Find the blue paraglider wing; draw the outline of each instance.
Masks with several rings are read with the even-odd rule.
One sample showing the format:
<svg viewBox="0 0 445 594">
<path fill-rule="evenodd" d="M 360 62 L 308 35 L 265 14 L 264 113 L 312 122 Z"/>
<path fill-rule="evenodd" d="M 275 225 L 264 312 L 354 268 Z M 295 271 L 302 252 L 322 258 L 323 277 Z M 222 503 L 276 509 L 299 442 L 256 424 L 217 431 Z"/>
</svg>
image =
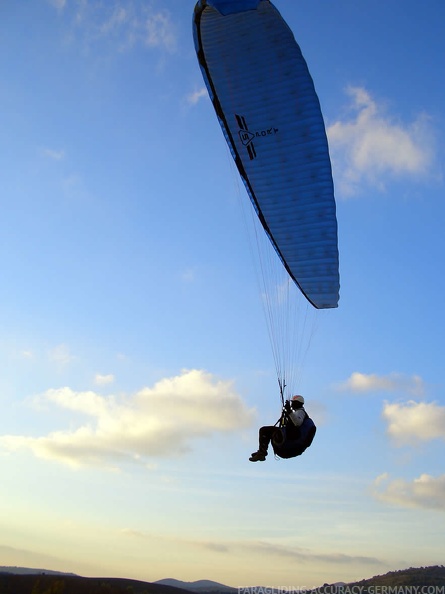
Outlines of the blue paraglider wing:
<svg viewBox="0 0 445 594">
<path fill-rule="evenodd" d="M 317 308 L 337 308 L 339 296 L 339 273 L 336 211 L 331 167 L 325 128 L 318 98 L 306 63 L 291 31 L 277 10 L 269 0 L 200 0 L 194 8 L 194 41 L 202 73 L 222 129 L 248 193 L 264 228 L 289 274 L 309 301 Z"/>
</svg>

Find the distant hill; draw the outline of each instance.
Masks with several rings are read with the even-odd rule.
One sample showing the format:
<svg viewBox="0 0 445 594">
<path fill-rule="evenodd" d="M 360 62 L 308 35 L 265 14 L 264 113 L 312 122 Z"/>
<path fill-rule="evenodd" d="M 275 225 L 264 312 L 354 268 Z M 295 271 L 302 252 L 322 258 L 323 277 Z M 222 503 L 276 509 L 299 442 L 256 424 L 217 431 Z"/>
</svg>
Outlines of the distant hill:
<svg viewBox="0 0 445 594">
<path fill-rule="evenodd" d="M 173 579 L 167 579 L 152 583 L 135 580 L 119 578 L 89 578 L 46 570 L 41 570 L 13 567 L 0 567 L 0 594 L 188 594 L 192 592 L 200 594 L 235 594 L 236 589 L 208 580 L 202 580 L 194 582 L 183 582 Z M 391 572 L 353 583 L 342 584 L 343 588 L 348 588 L 351 592 L 353 586 L 360 586 L 359 594 L 376 594 L 375 586 L 387 586 L 391 587 L 408 586 L 445 586 L 445 567 L 441 565 L 428 567 L 412 568 Z M 311 592 L 318 594 L 332 594 L 337 591 L 336 584 L 325 584 Z M 270 588 L 258 586 L 247 588 L 252 594 L 256 591 L 261 594 L 267 591 L 272 592 Z"/>
<path fill-rule="evenodd" d="M 432 566 L 428 567 L 412 568 L 396 571 L 392 571 L 385 574 L 372 577 L 353 584 L 348 584 L 349 586 L 356 585 L 365 587 L 360 594 L 367 594 L 366 586 L 445 586 L 445 565 L 439 566 Z"/>
<path fill-rule="evenodd" d="M 445 567 L 442 565 L 439 566 L 433 566 L 407 569 L 389 572 L 383 575 L 378 575 L 371 578 L 351 583 L 344 584 L 344 589 L 348 588 L 350 592 L 355 585 L 361 588 L 357 591 L 361 594 L 376 594 L 375 586 L 395 587 L 402 586 L 445 586 Z M 326 584 L 316 589 L 317 594 L 323 594 L 325 589 L 326 594 L 332 594 L 333 590 L 333 585 Z"/>
<path fill-rule="evenodd" d="M 192 582 L 187 582 L 181 581 L 171 578 L 167 578 L 155 582 L 156 584 L 167 585 L 202 594 L 207 593 L 211 593 L 215 594 L 217 593 L 232 594 L 239 591 L 238 589 L 227 586 L 211 580 L 200 580 Z"/>
<path fill-rule="evenodd" d="M 73 575 L 44 573 L 40 574 L 15 574 L 4 572 L 0 570 L 0 594 L 182 594 L 189 594 L 189 591 L 176 588 L 166 585 L 157 584 L 135 580 L 119 578 L 89 578 Z"/>
</svg>

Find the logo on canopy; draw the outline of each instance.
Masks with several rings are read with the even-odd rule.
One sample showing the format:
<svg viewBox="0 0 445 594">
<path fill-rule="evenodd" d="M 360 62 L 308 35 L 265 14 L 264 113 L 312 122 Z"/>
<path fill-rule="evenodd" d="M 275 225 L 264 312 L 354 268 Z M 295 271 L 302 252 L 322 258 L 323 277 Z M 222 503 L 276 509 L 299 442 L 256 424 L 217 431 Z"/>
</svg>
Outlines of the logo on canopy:
<svg viewBox="0 0 445 594">
<path fill-rule="evenodd" d="M 254 139 L 263 138 L 267 136 L 271 136 L 278 133 L 278 128 L 273 127 L 269 128 L 259 131 L 251 132 L 248 128 L 245 118 L 236 114 L 235 115 L 239 128 L 239 136 L 242 143 L 247 149 L 249 156 L 250 160 L 255 159 L 257 155 L 253 141 Z"/>
<path fill-rule="evenodd" d="M 239 134 L 241 141 L 244 146 L 248 146 L 255 137 L 255 135 L 249 131 L 240 129 Z"/>
</svg>

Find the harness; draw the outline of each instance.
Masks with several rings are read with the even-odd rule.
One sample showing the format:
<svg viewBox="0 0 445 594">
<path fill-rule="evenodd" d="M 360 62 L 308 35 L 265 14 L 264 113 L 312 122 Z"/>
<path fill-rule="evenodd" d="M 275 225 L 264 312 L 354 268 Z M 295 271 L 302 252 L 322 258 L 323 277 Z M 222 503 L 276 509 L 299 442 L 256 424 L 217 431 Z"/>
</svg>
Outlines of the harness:
<svg viewBox="0 0 445 594">
<path fill-rule="evenodd" d="M 298 438 L 292 439 L 287 436 L 287 429 L 288 417 L 284 408 L 282 414 L 275 426 L 277 427 L 273 434 L 271 442 L 275 455 L 285 459 L 295 457 L 301 455 L 311 444 L 314 438 L 316 431 L 316 427 L 313 421 L 305 411 L 305 417 L 301 426 L 298 427 L 299 431 Z"/>
</svg>

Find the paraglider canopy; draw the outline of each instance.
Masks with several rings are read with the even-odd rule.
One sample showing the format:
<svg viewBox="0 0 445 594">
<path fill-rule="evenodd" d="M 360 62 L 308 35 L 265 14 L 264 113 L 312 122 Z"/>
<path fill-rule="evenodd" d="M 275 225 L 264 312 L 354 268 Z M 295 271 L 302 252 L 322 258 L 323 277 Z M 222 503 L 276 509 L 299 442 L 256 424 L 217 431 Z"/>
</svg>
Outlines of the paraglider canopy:
<svg viewBox="0 0 445 594">
<path fill-rule="evenodd" d="M 263 227 L 289 275 L 312 305 L 321 309 L 338 307 L 339 283 L 336 211 L 332 174 L 325 128 L 318 98 L 306 63 L 291 31 L 270 0 L 199 0 L 194 8 L 194 36 L 196 49 L 203 76 L 224 134 L 248 193 Z"/>
</svg>

